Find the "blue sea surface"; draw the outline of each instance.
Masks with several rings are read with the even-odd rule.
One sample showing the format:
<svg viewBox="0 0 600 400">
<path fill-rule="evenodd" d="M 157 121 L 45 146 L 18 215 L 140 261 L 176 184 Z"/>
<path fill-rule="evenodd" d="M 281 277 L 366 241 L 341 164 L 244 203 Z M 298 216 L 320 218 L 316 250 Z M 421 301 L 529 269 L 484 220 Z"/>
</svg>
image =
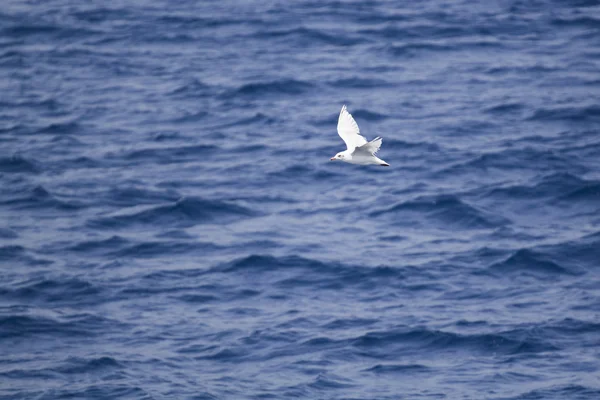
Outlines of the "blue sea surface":
<svg viewBox="0 0 600 400">
<path fill-rule="evenodd" d="M 600 399 L 600 2 L 596 0 L 415 1 L 365 0 L 236 1 L 146 0 L 129 1 L 3 0 L 0 9 L 0 399 L 58 399 Z M 384 137 L 379 155 L 391 167 L 364 167 L 328 160 L 346 147 L 335 131 L 341 105 L 346 104 L 367 138 Z"/>
</svg>

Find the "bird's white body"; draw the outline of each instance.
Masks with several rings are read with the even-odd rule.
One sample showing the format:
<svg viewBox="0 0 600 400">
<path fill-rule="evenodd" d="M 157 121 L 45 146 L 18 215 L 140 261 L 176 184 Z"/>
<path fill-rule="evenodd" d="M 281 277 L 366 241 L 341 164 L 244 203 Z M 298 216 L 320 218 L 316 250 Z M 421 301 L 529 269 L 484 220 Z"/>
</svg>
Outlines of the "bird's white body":
<svg viewBox="0 0 600 400">
<path fill-rule="evenodd" d="M 335 155 L 331 160 L 341 160 L 348 163 L 362 165 L 374 165 L 389 166 L 389 164 L 375 156 L 381 146 L 382 138 L 378 137 L 369 142 L 361 135 L 357 124 L 350 113 L 347 110 L 345 104 L 341 110 L 338 122 L 337 130 L 339 135 L 346 144 L 348 149 Z"/>
</svg>

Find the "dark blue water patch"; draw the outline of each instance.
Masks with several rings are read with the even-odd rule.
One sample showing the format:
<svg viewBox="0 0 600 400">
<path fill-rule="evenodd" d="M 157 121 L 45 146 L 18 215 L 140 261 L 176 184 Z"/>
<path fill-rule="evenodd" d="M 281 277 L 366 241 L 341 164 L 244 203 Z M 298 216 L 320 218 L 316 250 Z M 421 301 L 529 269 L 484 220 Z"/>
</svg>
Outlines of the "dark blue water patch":
<svg viewBox="0 0 600 400">
<path fill-rule="evenodd" d="M 556 17 L 549 22 L 560 27 L 575 27 L 595 29 L 600 29 L 600 19 L 592 15 L 581 15 L 576 17 L 571 18 L 563 17 Z"/>
<path fill-rule="evenodd" d="M 35 302 L 44 303 L 59 303 L 92 304 L 97 303 L 102 291 L 96 286 L 87 281 L 76 278 L 62 278 L 50 279 L 43 278 L 20 284 L 16 287 L 10 288 L 0 288 L 0 297 L 9 299 L 22 301 L 28 303 Z"/>
<path fill-rule="evenodd" d="M 527 119 L 534 121 L 557 121 L 580 122 L 596 122 L 600 121 L 600 106 L 592 105 L 591 106 L 569 107 L 539 108 Z"/>
<path fill-rule="evenodd" d="M 124 8 L 117 8 L 96 7 L 83 10 L 74 9 L 69 14 L 81 21 L 92 24 L 99 24 L 108 20 L 113 21 L 122 21 L 130 19 L 132 16 L 132 10 Z"/>
<path fill-rule="evenodd" d="M 357 109 L 353 111 L 353 115 L 355 119 L 359 120 L 363 119 L 369 121 L 380 121 L 388 118 L 388 116 L 378 113 L 374 112 L 364 109 Z"/>
<path fill-rule="evenodd" d="M 307 386 L 314 389 L 323 390 L 334 390 L 351 388 L 357 386 L 349 380 L 336 375 L 329 373 L 317 375 L 314 381 Z"/>
<path fill-rule="evenodd" d="M 249 274 L 257 277 L 271 274 L 276 281 L 276 286 L 291 288 L 301 288 L 305 286 L 319 287 L 332 289 L 346 285 L 364 285 L 368 283 L 374 288 L 377 280 L 405 279 L 402 269 L 382 266 L 378 267 L 364 267 L 325 262 L 297 256 L 275 257 L 268 255 L 252 255 L 221 265 L 211 268 L 210 273 L 223 273 L 239 275 Z"/>
<path fill-rule="evenodd" d="M 194 98 L 208 96 L 213 92 L 213 88 L 209 85 L 205 83 L 198 79 L 192 79 L 187 82 L 179 86 L 170 92 L 170 94 L 176 97 L 181 98 Z"/>
<path fill-rule="evenodd" d="M 61 363 L 62 364 L 53 370 L 59 373 L 68 375 L 79 374 L 88 374 L 109 373 L 115 370 L 120 370 L 124 369 L 124 365 L 117 361 L 115 358 L 107 356 L 100 357 L 92 357 L 88 358 L 74 357 L 69 357 Z"/>
<path fill-rule="evenodd" d="M 347 78 L 339 79 L 328 82 L 329 85 L 335 88 L 341 88 L 346 89 L 350 88 L 361 89 L 367 89 L 388 88 L 394 86 L 392 82 L 381 79 L 365 79 L 357 77 Z"/>
<path fill-rule="evenodd" d="M 227 150 L 227 153 L 242 154 L 259 153 L 264 151 L 268 149 L 268 147 L 264 145 L 256 144 L 252 144 L 248 145 L 246 144 L 244 145 L 238 146 Z"/>
<path fill-rule="evenodd" d="M 509 102 L 501 103 L 494 105 L 488 107 L 484 109 L 484 112 L 492 114 L 496 114 L 500 115 L 504 114 L 512 116 L 522 114 L 525 109 L 525 105 L 521 103 Z"/>
<path fill-rule="evenodd" d="M 14 50 L 9 50 L 0 54 L 0 68 L 5 68 L 10 71 L 16 68 L 24 68 L 28 66 L 26 56 L 23 52 Z"/>
<path fill-rule="evenodd" d="M 265 114 L 261 112 L 259 112 L 249 117 L 236 118 L 239 116 L 234 117 L 232 122 L 229 122 L 221 124 L 208 128 L 207 129 L 211 130 L 228 128 L 235 127 L 246 127 L 253 124 L 262 125 L 270 125 L 274 124 L 278 122 L 278 118 L 274 116 Z"/>
<path fill-rule="evenodd" d="M 448 151 L 438 144 L 427 142 L 410 142 L 387 137 L 383 137 L 383 141 L 385 144 L 385 150 L 397 150 L 399 156 L 403 157 L 412 158 L 434 157 L 438 158 Z"/>
<path fill-rule="evenodd" d="M 248 208 L 222 201 L 208 200 L 197 197 L 184 197 L 171 204 L 144 207 L 139 211 L 140 207 L 135 207 L 131 210 L 125 210 L 114 215 L 101 217 L 89 220 L 88 224 L 92 227 L 108 229 L 128 227 L 138 225 L 150 225 L 176 227 L 185 227 L 217 221 L 222 224 L 231 222 L 241 219 L 258 216 L 259 213 Z"/>
<path fill-rule="evenodd" d="M 459 227 L 466 229 L 496 228 L 502 225 L 509 223 L 507 219 L 483 210 L 468 204 L 456 196 L 450 195 L 442 195 L 438 196 L 424 196 L 411 200 L 401 202 L 389 208 L 372 211 L 369 215 L 375 218 L 380 217 L 390 219 L 396 223 L 413 223 L 425 217 L 433 223 L 440 224 L 446 228 Z"/>
<path fill-rule="evenodd" d="M 119 161 L 123 160 L 141 162 L 152 162 L 161 164 L 182 163 L 191 161 L 195 161 L 209 157 L 219 150 L 217 146 L 211 145 L 199 145 L 176 146 L 168 147 L 155 147 L 135 150 L 126 152 L 119 154 L 109 154 L 107 159 L 113 159 Z"/>
<path fill-rule="evenodd" d="M 451 257 L 448 261 L 456 265 L 466 267 L 479 267 L 477 268 L 488 266 L 496 262 L 501 261 L 510 255 L 510 251 L 504 249 L 485 246 L 475 250 L 471 250 Z M 510 237 L 515 237 L 511 233 Z"/>
<path fill-rule="evenodd" d="M 18 234 L 14 231 L 8 228 L 0 227 L 0 239 L 13 239 L 18 238 Z M 1 251 L 0 253 L 0 258 L 1 256 Z"/>
<path fill-rule="evenodd" d="M 578 160 L 561 155 L 551 150 L 537 149 L 529 147 L 518 149 L 514 148 L 477 155 L 465 162 L 460 162 L 437 171 L 434 175 L 440 175 L 440 177 L 450 176 L 455 177 L 459 174 L 475 174 L 488 173 L 496 171 L 538 171 L 545 174 L 549 169 L 568 173 L 577 176 L 588 172 L 589 169 L 578 163 Z"/>
<path fill-rule="evenodd" d="M 32 253 L 22 246 L 18 245 L 8 245 L 4 246 L 0 246 L 0 261 L 4 261 L 9 265 L 13 264 L 15 266 L 20 264 L 24 264 L 30 266 L 38 266 L 49 265 L 53 263 L 54 261 L 48 259 L 38 258 L 30 254 Z"/>
<path fill-rule="evenodd" d="M 158 202 L 176 202 L 181 196 L 173 191 L 171 190 L 154 190 L 140 186 L 124 186 L 112 188 L 103 195 L 104 201 L 108 204 L 121 207 L 129 207 L 144 204 L 155 204 Z"/>
<path fill-rule="evenodd" d="M 180 116 L 178 116 L 170 120 L 170 122 L 172 122 L 176 124 L 192 123 L 197 123 L 209 116 L 209 113 L 204 111 L 198 111 L 196 112 L 187 112 Z"/>
<path fill-rule="evenodd" d="M 600 394 L 600 390 L 596 388 L 580 385 L 553 385 L 547 388 L 535 389 L 513 397 L 507 397 L 499 398 L 499 400 L 535 400 L 539 399 L 550 400 L 561 400 L 565 399 L 580 400 L 587 400 L 597 398 Z"/>
<path fill-rule="evenodd" d="M 460 334 L 422 328 L 410 328 L 406 327 L 392 330 L 370 332 L 355 339 L 352 344 L 356 349 L 360 350 L 363 355 L 379 359 L 390 360 L 396 359 L 398 354 L 415 352 L 425 348 L 438 351 L 448 351 L 457 350 L 485 354 L 503 354 L 507 355 L 518 354 L 538 353 L 558 349 L 557 347 L 540 338 L 529 335 L 521 330 L 515 330 L 491 334 L 478 333 L 474 334 Z"/>
<path fill-rule="evenodd" d="M 213 302 L 217 302 L 219 299 L 219 297 L 213 295 L 201 294 L 185 294 L 187 295 L 182 295 L 175 298 L 177 299 L 184 302 L 194 304 L 201 304 Z"/>
<path fill-rule="evenodd" d="M 50 209 L 66 211 L 74 211 L 87 207 L 83 203 L 73 200 L 68 201 L 59 199 L 57 196 L 53 195 L 42 186 L 37 186 L 32 189 L 26 189 L 24 193 L 20 193 L 20 195 L 7 199 L 0 200 L 0 206 L 6 206 L 13 210 Z"/>
<path fill-rule="evenodd" d="M 576 276 L 584 273 L 580 269 L 573 266 L 568 267 L 553 260 L 547 255 L 538 251 L 527 249 L 519 249 L 509 257 L 503 261 L 492 264 L 487 270 L 499 277 L 531 276 L 542 279 L 555 279 L 561 276 Z"/>
<path fill-rule="evenodd" d="M 0 247 L 0 259 L 5 260 L 9 260 L 22 256 L 25 252 L 25 248 L 21 246 L 15 245 L 7 245 L 9 246 L 4 246 Z"/>
<path fill-rule="evenodd" d="M 123 325 L 118 322 L 90 314 L 77 314 L 65 317 L 60 320 L 46 317 L 25 315 L 16 315 L 0 316 L 0 341 L 8 339 L 31 340 L 32 338 L 47 337 L 93 337 L 113 331 Z"/>
<path fill-rule="evenodd" d="M 324 182 L 331 181 L 335 178 L 341 176 L 341 173 L 335 171 L 330 169 L 316 169 L 314 165 L 292 164 L 274 172 L 269 173 L 268 176 L 270 182 L 276 182 L 286 184 L 302 182 Z"/>
<path fill-rule="evenodd" d="M 131 242 L 117 235 L 110 237 L 111 238 L 96 240 L 89 240 L 83 241 L 71 246 L 67 247 L 67 250 L 70 251 L 87 255 L 91 255 L 104 254 L 111 251 L 121 248 Z"/>
<path fill-rule="evenodd" d="M 61 163 L 62 167 L 73 170 L 74 169 L 95 169 L 102 168 L 106 166 L 101 160 L 85 156 L 78 156 L 80 157 L 68 158 L 64 158 Z"/>
<path fill-rule="evenodd" d="M 178 13 L 166 14 L 160 13 L 160 16 L 156 18 L 156 23 L 160 25 L 166 24 L 171 26 L 171 29 L 185 28 L 186 29 L 192 29 L 213 28 L 226 27 L 238 25 L 247 25 L 251 26 L 255 25 L 260 26 L 264 24 L 264 20 L 255 16 L 245 15 L 236 19 L 237 15 L 229 14 L 226 16 L 214 17 L 195 15 L 190 15 L 186 13 Z"/>
<path fill-rule="evenodd" d="M 10 109 L 31 108 L 36 110 L 49 112 L 47 114 L 45 113 L 42 115 L 51 115 L 55 116 L 60 115 L 68 115 L 63 112 L 59 112 L 63 107 L 63 105 L 53 98 L 40 98 L 37 97 L 21 101 L 0 100 L 0 108 L 5 109 Z M 4 56 L 0 55 L 0 59 Z"/>
<path fill-rule="evenodd" d="M 364 328 L 372 325 L 377 323 L 378 321 L 377 319 L 361 318 L 355 317 L 350 318 L 342 318 L 336 319 L 327 323 L 323 325 L 324 328 L 330 330 L 346 330 L 354 328 Z"/>
<path fill-rule="evenodd" d="M 480 196 L 487 198 L 496 198 L 505 201 L 512 199 L 516 199 L 537 201 L 542 198 L 556 199 L 568 193 L 573 193 L 587 186 L 588 182 L 570 173 L 562 172 L 564 173 L 555 173 L 541 176 L 534 185 L 526 185 L 518 184 L 492 188 Z"/>
<path fill-rule="evenodd" d="M 48 40 L 52 38 L 59 39 L 69 37 L 80 37 L 97 33 L 91 30 L 70 28 L 63 25 L 33 24 L 15 24 L 15 25 L 3 28 L 0 32 L 8 37 L 22 39 L 29 39 L 31 38 Z"/>
<path fill-rule="evenodd" d="M 261 99 L 259 98 L 278 98 L 284 96 L 297 96 L 305 93 L 313 89 L 313 85 L 307 82 L 293 79 L 282 79 L 273 81 L 250 83 L 241 86 L 235 89 L 226 92 L 221 95 L 222 98 L 235 98 L 240 97 Z"/>
<path fill-rule="evenodd" d="M 71 399 L 79 397 L 89 399 L 112 399 L 117 398 L 122 399 L 149 400 L 153 398 L 153 395 L 140 387 L 134 385 L 105 382 L 107 383 L 87 385 L 82 388 L 52 388 L 36 395 L 37 400 Z"/>
<path fill-rule="evenodd" d="M 575 269 L 583 268 L 594 271 L 600 269 L 600 233 L 595 233 L 576 239 L 553 245 L 540 246 L 539 249 L 564 265 L 573 265 Z"/>
<path fill-rule="evenodd" d="M 112 257 L 135 258 L 151 258 L 159 256 L 165 256 L 169 255 L 181 257 L 192 252 L 199 252 L 205 254 L 211 251 L 219 250 L 222 248 L 212 243 L 189 242 L 170 240 L 172 241 L 151 241 L 124 246 L 120 249 L 107 252 L 105 256 Z"/>
<path fill-rule="evenodd" d="M 394 45 L 390 45 L 385 48 L 385 52 L 390 55 L 397 58 L 411 58 L 420 56 L 433 55 L 438 56 L 443 53 L 464 50 L 475 51 L 478 49 L 485 49 L 489 51 L 502 49 L 504 46 L 502 42 L 494 39 L 479 38 L 464 42 L 423 40 L 416 42 Z"/>
<path fill-rule="evenodd" d="M 50 141 L 52 148 L 54 154 L 61 154 L 70 155 L 74 147 L 84 147 L 85 145 L 83 142 L 71 135 L 55 135 Z"/>
<path fill-rule="evenodd" d="M 75 135 L 83 131 L 83 127 L 79 123 L 75 122 L 67 122 L 65 123 L 56 123 L 50 124 L 44 127 L 39 129 L 34 132 L 36 134 L 48 134 L 53 135 L 60 134 Z"/>
<path fill-rule="evenodd" d="M 15 154 L 10 157 L 0 157 L 0 173 L 40 173 L 40 168 L 36 162 L 30 161 L 21 155 Z"/>
<path fill-rule="evenodd" d="M 303 27 L 298 27 L 289 29 L 261 31 L 252 35 L 253 38 L 262 39 L 284 39 L 286 43 L 301 47 L 313 47 L 326 45 L 335 46 L 351 46 L 366 42 L 366 38 L 359 36 L 355 36 L 347 33 L 343 34 L 337 34 L 329 33 L 322 29 L 314 29 Z"/>
<path fill-rule="evenodd" d="M 319 261 L 296 256 L 280 258 L 267 255 L 251 255 L 246 257 L 235 260 L 231 262 L 215 268 L 213 272 L 234 273 L 252 273 L 257 274 L 263 272 L 276 271 L 281 269 L 300 268 L 311 270 L 326 270 L 326 265 Z"/>
<path fill-rule="evenodd" d="M 579 204 L 584 203 L 589 203 L 594 206 L 598 207 L 600 198 L 600 181 L 582 181 L 579 186 L 580 187 L 572 188 L 562 195 L 558 196 L 558 201 L 565 202 L 570 204 L 577 203 Z"/>
<path fill-rule="evenodd" d="M 174 141 L 178 141 L 184 139 L 184 137 L 177 132 L 175 131 L 165 131 L 163 132 L 159 132 L 153 135 L 152 137 L 152 141 L 160 143 L 165 142 Z"/>
<path fill-rule="evenodd" d="M 431 372 L 431 368 L 420 364 L 378 364 L 365 370 L 365 372 L 371 372 L 377 374 L 394 374 L 403 375 L 410 374 L 410 380 L 414 378 L 413 373 L 427 373 Z"/>
</svg>

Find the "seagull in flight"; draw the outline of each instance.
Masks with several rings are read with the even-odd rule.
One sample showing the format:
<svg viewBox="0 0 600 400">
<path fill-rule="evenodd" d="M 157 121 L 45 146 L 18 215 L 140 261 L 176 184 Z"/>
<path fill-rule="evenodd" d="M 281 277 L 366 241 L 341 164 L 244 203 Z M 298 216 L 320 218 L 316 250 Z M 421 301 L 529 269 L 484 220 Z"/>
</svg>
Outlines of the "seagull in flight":
<svg viewBox="0 0 600 400">
<path fill-rule="evenodd" d="M 361 135 L 359 128 L 352 116 L 347 110 L 346 105 L 343 105 L 339 116 L 337 128 L 338 133 L 347 146 L 347 150 L 337 153 L 330 161 L 341 160 L 348 163 L 362 165 L 374 165 L 389 166 L 389 164 L 375 156 L 381 146 L 382 138 L 378 137 L 369 142 Z"/>
</svg>

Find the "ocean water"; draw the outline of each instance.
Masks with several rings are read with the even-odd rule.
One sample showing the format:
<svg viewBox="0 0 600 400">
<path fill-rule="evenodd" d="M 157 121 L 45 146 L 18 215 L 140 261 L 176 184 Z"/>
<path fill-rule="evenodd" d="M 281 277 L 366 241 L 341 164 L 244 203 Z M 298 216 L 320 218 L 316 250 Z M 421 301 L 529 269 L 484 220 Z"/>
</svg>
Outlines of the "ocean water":
<svg viewBox="0 0 600 400">
<path fill-rule="evenodd" d="M 594 0 L 382 1 L 133 1 L 3 0 L 0 13 L 0 399 L 599 399 L 600 391 L 600 2 Z M 384 137 L 380 155 L 391 167 L 361 167 L 328 160 L 345 147 L 335 131 L 341 105 L 346 104 L 367 138 Z"/>
</svg>

